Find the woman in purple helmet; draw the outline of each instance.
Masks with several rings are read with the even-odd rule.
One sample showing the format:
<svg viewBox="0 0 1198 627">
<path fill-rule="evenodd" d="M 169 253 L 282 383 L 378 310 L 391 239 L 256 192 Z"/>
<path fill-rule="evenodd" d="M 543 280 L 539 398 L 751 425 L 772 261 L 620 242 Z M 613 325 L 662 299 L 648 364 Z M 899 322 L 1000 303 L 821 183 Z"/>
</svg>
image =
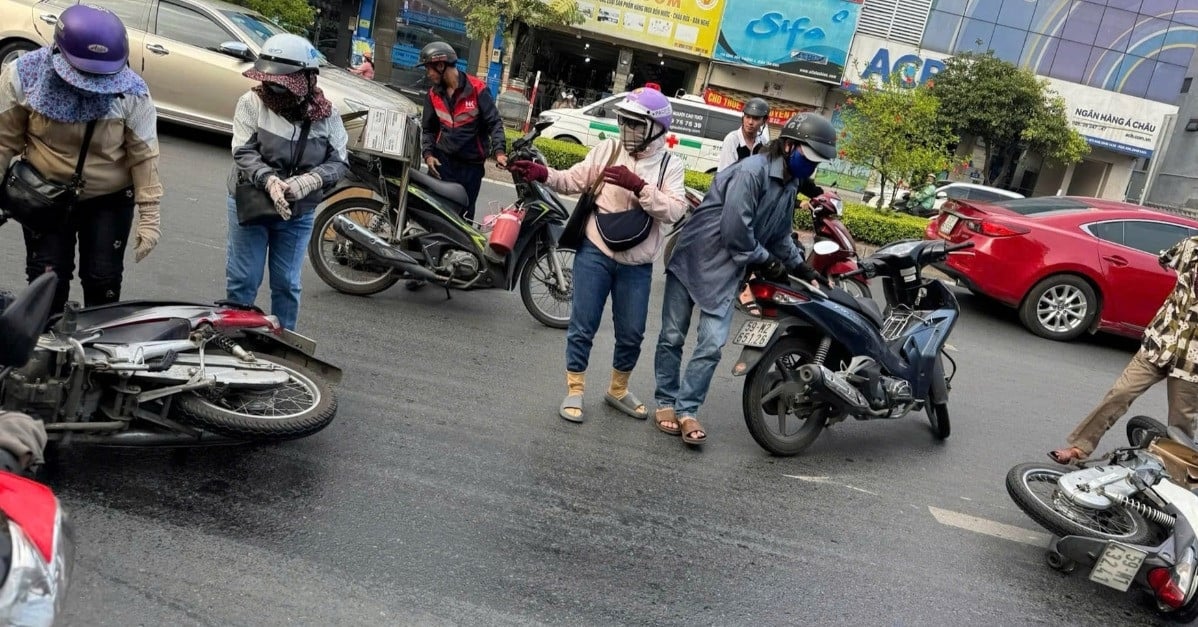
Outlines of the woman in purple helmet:
<svg viewBox="0 0 1198 627">
<path fill-rule="evenodd" d="M 53 309 L 60 312 L 68 298 L 78 240 L 80 277 L 86 307 L 120 300 L 126 243 L 137 219 L 132 235 L 135 261 L 140 262 L 156 245 L 160 236 L 160 201 L 163 191 L 158 176 L 158 147 L 155 109 L 145 82 L 128 67 L 128 41 L 125 27 L 114 13 L 89 5 L 71 5 L 59 15 L 52 44 L 18 58 L 0 73 L 0 164 L 6 167 L 14 156 L 19 156 L 49 180 L 67 184 L 73 178 L 83 147 L 87 145 L 82 168 L 83 187 L 68 219 L 56 228 L 39 232 L 24 228 L 27 279 L 31 281 L 51 266 L 60 278 Z"/>
<path fill-rule="evenodd" d="M 588 218 L 583 241 L 578 247 L 572 271 L 573 283 L 572 314 L 567 333 L 566 364 L 567 395 L 559 407 L 559 416 L 574 423 L 583 421 L 582 398 L 592 343 L 610 295 L 615 336 L 613 370 L 605 401 L 620 411 L 640 420 L 648 417 L 647 407 L 628 390 L 629 377 L 639 358 L 647 316 L 653 263 L 664 247 L 662 227 L 678 221 L 686 211 L 683 159 L 671 158 L 664 141 L 672 123 L 672 108 L 668 99 L 658 90 L 643 88 L 632 91 L 614 107 L 620 129 L 620 138 L 602 142 L 589 152 L 583 161 L 564 171 L 553 170 L 531 161 L 518 161 L 508 166 L 526 179 L 541 181 L 563 194 L 577 194 L 602 181 L 596 200 L 596 214 Z M 621 214 L 616 220 L 610 214 Z"/>
</svg>

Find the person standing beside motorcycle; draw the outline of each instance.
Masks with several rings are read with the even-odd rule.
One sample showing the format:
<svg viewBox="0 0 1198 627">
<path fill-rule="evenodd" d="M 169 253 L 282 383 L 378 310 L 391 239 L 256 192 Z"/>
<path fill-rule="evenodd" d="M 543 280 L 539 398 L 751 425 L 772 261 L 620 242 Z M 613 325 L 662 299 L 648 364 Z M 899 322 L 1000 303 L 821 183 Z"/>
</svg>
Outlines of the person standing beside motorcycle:
<svg viewBox="0 0 1198 627">
<path fill-rule="evenodd" d="M 78 239 L 79 273 L 87 308 L 120 300 L 124 268 L 124 254 L 132 228 L 135 263 L 145 258 L 160 239 L 160 200 L 164 192 L 158 176 L 158 146 L 155 109 L 146 84 L 128 65 L 128 38 L 124 24 L 111 11 L 88 5 L 71 5 L 59 15 L 51 45 L 26 54 L 9 64 L 0 75 L 0 164 L 7 167 L 14 156 L 19 156 L 46 179 L 64 184 L 72 180 L 82 155 L 82 190 L 67 217 L 52 230 L 38 232 L 24 227 L 27 279 L 31 282 L 51 266 L 59 277 L 52 310 L 61 312 L 68 299 Z"/>
<path fill-rule="evenodd" d="M 1163 379 L 1167 379 L 1168 425 L 1179 427 L 1193 439 L 1195 431 L 1194 421 L 1198 411 L 1198 279 L 1198 237 L 1190 237 L 1179 242 L 1158 257 L 1161 267 L 1175 269 L 1177 279 L 1174 289 L 1167 297 L 1144 332 L 1141 346 L 1097 407 L 1079 423 L 1067 438 L 1068 446 L 1049 452 L 1048 456 L 1058 463 L 1066 464 L 1082 460 L 1092 454 L 1101 438 L 1145 391 Z"/>
<path fill-rule="evenodd" d="M 338 182 L 348 172 L 347 133 L 340 117 L 317 83 L 320 55 L 306 39 L 292 34 L 280 34 L 267 38 L 253 67 L 242 74 L 260 83 L 241 96 L 235 109 L 232 148 L 234 163 L 228 182 L 227 300 L 246 306 L 254 303 L 266 265 L 270 264 L 271 314 L 277 316 L 285 329 L 294 330 L 298 319 L 303 261 L 313 226 L 314 212 L 322 197 L 319 191 Z M 240 179 L 248 181 L 267 191 L 279 215 L 278 220 L 240 225 L 234 192 Z"/>
<path fill-rule="evenodd" d="M 421 50 L 417 67 L 424 67 L 431 86 L 426 96 L 423 112 L 422 155 L 430 174 L 443 180 L 460 184 L 465 188 L 469 202 L 462 217 L 472 221 L 475 215 L 475 206 L 485 172 L 484 162 L 492 153 L 500 167 L 507 167 L 505 132 L 497 107 L 485 82 L 471 75 L 461 73 L 455 66 L 458 58 L 455 50 L 446 42 L 436 41 L 428 44 Z"/>
<path fill-rule="evenodd" d="M 785 276 L 786 270 L 806 280 L 818 280 L 820 275 L 804 262 L 804 252 L 791 236 L 796 193 L 814 197 L 824 193 L 812 179 L 818 164 L 836 158 L 836 132 L 829 121 L 813 112 L 794 115 L 763 155 L 755 155 L 716 175 L 708 192 L 682 230 L 666 271 L 661 327 L 655 357 L 656 399 L 656 428 L 670 435 L 680 435 L 687 444 L 701 444 L 707 436 L 696 416 L 705 398 L 730 329 L 733 310 L 732 301 L 747 267 L 769 263 L 765 276 Z M 695 305 L 700 309 L 696 345 L 683 377 L 681 373 L 682 353 Z"/>
<path fill-rule="evenodd" d="M 742 112 L 742 123 L 740 128 L 729 132 L 723 141 L 719 160 L 717 164 L 717 173 L 750 156 L 762 152 L 768 143 L 768 135 L 766 124 L 770 111 L 769 103 L 761 98 L 752 98 L 745 105 Z M 760 309 L 747 286 L 747 282 L 739 297 L 741 307 L 750 315 L 760 316 Z"/>
<path fill-rule="evenodd" d="M 596 199 L 596 214 L 588 217 L 583 240 L 576 252 L 572 273 L 573 284 L 572 313 L 567 332 L 566 361 L 567 394 L 559 408 L 559 417 L 572 422 L 583 422 L 582 400 L 592 344 L 610 295 L 615 336 L 613 371 L 605 402 L 638 420 L 648 418 L 647 408 L 628 389 L 629 378 L 639 359 L 648 311 L 653 263 L 665 244 L 661 227 L 678 221 L 686 211 L 683 159 L 669 158 L 664 139 L 672 124 L 672 107 L 667 97 L 652 88 L 639 88 L 628 93 L 614 108 L 620 130 L 619 141 L 606 140 L 591 150 L 583 161 L 564 171 L 553 170 L 532 161 L 515 161 L 509 168 L 525 179 L 543 182 L 561 194 L 579 194 L 600 180 L 604 182 Z M 597 214 L 618 214 L 643 211 L 648 222 L 639 242 L 620 252 L 613 251 L 597 226 Z"/>
</svg>

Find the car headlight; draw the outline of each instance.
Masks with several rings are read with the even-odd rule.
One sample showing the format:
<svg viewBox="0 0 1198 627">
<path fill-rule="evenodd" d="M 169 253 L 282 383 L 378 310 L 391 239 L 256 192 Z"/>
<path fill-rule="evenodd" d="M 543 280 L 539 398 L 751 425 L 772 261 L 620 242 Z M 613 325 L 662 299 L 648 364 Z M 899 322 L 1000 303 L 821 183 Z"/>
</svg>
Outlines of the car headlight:
<svg viewBox="0 0 1198 627">
<path fill-rule="evenodd" d="M 556 123 L 560 117 L 560 114 L 551 112 L 542 112 L 538 118 L 538 122 L 543 121 L 552 123 Z"/>
</svg>

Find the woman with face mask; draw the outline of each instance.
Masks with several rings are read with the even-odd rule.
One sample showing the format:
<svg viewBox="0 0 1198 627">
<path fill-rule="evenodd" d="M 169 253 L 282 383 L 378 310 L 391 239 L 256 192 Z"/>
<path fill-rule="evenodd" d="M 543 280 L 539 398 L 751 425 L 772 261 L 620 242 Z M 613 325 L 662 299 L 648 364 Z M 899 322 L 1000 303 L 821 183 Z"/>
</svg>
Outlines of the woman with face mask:
<svg viewBox="0 0 1198 627">
<path fill-rule="evenodd" d="M 51 267 L 59 278 L 52 311 L 60 312 L 68 299 L 77 245 L 84 306 L 91 307 L 120 300 L 127 244 L 132 237 L 135 262 L 140 262 L 156 245 L 160 236 L 160 201 L 164 191 L 158 177 L 158 147 L 155 109 L 145 82 L 128 66 L 129 46 L 125 27 L 118 17 L 105 9 L 82 4 L 69 6 L 59 15 L 51 45 L 24 55 L 5 67 L 0 77 L 0 168 L 8 168 L 14 155 L 21 159 L 10 166 L 35 170 L 41 178 L 64 186 L 78 180 L 79 191 L 68 212 L 53 217 L 24 215 L 8 192 L 0 191 L 7 207 L 24 225 L 27 279 L 31 282 Z"/>
<path fill-rule="evenodd" d="M 314 210 L 322 198 L 321 191 L 339 181 L 348 170 L 347 134 L 339 114 L 317 85 L 320 55 L 308 41 L 296 35 L 282 33 L 266 40 L 253 68 L 242 73 L 248 78 L 261 82 L 240 98 L 235 109 L 232 148 L 234 164 L 228 183 L 227 299 L 240 305 L 253 305 L 267 264 L 270 271 L 271 311 L 285 328 L 295 330 L 298 319 L 303 259 L 313 226 Z M 245 181 L 265 190 L 274 204 L 277 218 L 242 225 L 237 211 L 236 187 Z"/>
<path fill-rule="evenodd" d="M 607 140 L 594 147 L 582 162 L 561 172 L 530 161 L 516 161 L 508 167 L 525 179 L 543 182 L 560 193 L 577 195 L 599 182 L 595 213 L 588 218 L 584 237 L 576 253 L 572 272 L 573 282 L 572 315 L 567 332 L 566 365 L 567 395 L 559 407 L 559 416 L 571 422 L 583 422 L 582 399 L 592 343 L 610 296 L 615 337 L 612 373 L 605 401 L 620 411 L 642 421 L 649 415 L 645 406 L 629 389 L 629 378 L 639 358 L 647 316 L 653 263 L 665 243 L 661 227 L 675 223 L 685 214 L 684 162 L 679 158 L 671 158 L 664 141 L 672 122 L 672 104 L 659 90 L 640 88 L 631 92 L 614 107 L 620 131 L 619 139 Z"/>
</svg>

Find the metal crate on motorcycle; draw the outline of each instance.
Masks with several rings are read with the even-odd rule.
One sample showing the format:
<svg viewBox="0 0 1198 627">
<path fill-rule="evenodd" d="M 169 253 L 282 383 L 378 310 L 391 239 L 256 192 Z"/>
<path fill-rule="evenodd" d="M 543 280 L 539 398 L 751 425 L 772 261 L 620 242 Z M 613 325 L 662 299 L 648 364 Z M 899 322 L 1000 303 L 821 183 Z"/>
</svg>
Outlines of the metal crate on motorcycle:
<svg viewBox="0 0 1198 627">
<path fill-rule="evenodd" d="M 345 123 L 349 139 L 349 150 L 359 151 L 401 161 L 420 163 L 420 121 L 414 117 L 404 115 L 403 111 L 384 109 L 369 109 L 364 116 L 360 116 Z"/>
</svg>

